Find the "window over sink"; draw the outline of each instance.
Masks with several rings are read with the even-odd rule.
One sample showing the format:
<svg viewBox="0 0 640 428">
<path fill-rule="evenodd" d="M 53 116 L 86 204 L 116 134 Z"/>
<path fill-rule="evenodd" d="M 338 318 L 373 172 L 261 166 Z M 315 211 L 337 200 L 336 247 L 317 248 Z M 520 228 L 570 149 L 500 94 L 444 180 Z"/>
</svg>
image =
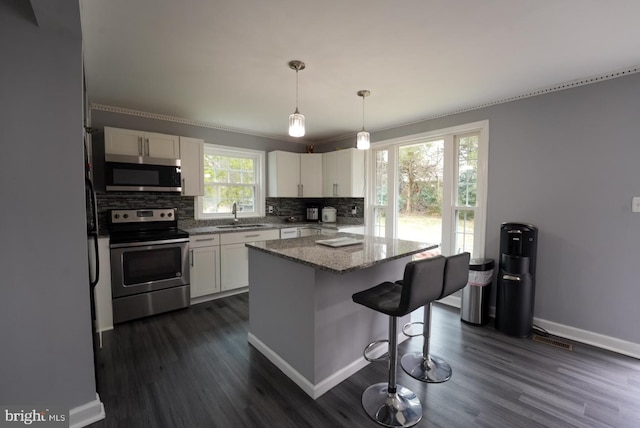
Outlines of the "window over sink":
<svg viewBox="0 0 640 428">
<path fill-rule="evenodd" d="M 204 144 L 204 196 L 196 197 L 195 215 L 197 219 L 212 219 L 233 218 L 233 206 L 235 202 L 237 209 L 237 217 L 264 217 L 265 154 L 261 151 L 216 145 Z"/>
</svg>

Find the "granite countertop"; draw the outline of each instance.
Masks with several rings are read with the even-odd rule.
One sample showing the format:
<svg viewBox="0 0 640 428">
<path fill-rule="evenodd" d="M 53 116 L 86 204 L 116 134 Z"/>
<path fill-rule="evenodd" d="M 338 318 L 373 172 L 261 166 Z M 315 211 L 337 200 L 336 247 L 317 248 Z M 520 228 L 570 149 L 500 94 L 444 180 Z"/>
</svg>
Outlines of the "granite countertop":
<svg viewBox="0 0 640 428">
<path fill-rule="evenodd" d="M 318 269 L 340 274 L 367 268 L 376 264 L 430 250 L 437 248 L 437 244 L 410 241 L 346 233 L 339 233 L 335 235 L 320 235 L 283 240 L 275 240 L 245 244 L 247 247 L 279 257 L 310 266 Z M 358 244 L 335 248 L 315 243 L 319 240 L 334 239 L 340 237 L 347 237 L 364 241 Z"/>
<path fill-rule="evenodd" d="M 190 227 L 180 227 L 191 235 L 211 234 L 216 233 L 226 233 L 247 231 L 264 230 L 278 229 L 298 227 L 308 227 L 340 230 L 338 229 L 346 227 L 362 226 L 363 224 L 321 223 L 316 222 L 294 222 L 290 223 L 258 223 L 254 224 L 248 223 L 241 223 L 233 227 L 227 224 Z"/>
</svg>

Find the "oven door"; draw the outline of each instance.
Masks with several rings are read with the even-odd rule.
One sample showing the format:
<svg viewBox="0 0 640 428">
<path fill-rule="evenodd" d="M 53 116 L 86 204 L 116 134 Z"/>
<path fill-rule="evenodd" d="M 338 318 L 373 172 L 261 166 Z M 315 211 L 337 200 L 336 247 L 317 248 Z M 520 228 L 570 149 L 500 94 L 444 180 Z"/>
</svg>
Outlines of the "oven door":
<svg viewBox="0 0 640 428">
<path fill-rule="evenodd" d="M 110 250 L 112 283 L 112 297 L 115 298 L 180 286 L 189 285 L 188 240 L 174 240 L 172 241 L 164 241 L 132 243 L 112 245 Z"/>
</svg>

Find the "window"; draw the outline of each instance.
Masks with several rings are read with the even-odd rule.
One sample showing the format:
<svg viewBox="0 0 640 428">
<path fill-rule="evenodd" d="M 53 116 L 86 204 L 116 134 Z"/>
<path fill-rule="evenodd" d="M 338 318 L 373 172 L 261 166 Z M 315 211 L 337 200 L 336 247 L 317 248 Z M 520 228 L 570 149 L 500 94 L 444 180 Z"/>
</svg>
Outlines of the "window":
<svg viewBox="0 0 640 428">
<path fill-rule="evenodd" d="M 448 255 L 468 251 L 475 258 L 483 257 L 485 234 L 487 167 L 488 151 L 488 120 L 427 133 L 403 137 L 374 144 L 370 152 L 369 164 L 372 168 L 369 182 L 373 184 L 369 190 L 367 203 L 368 217 L 374 220 L 368 223 L 368 233 L 392 238 L 439 243 L 443 254 Z"/>
<path fill-rule="evenodd" d="M 204 150 L 204 196 L 197 197 L 195 210 L 197 219 L 208 219 L 231 218 L 233 203 L 237 204 L 237 217 L 264 217 L 264 200 L 263 193 L 264 173 L 264 152 L 253 150 L 228 147 L 206 144 Z"/>
</svg>

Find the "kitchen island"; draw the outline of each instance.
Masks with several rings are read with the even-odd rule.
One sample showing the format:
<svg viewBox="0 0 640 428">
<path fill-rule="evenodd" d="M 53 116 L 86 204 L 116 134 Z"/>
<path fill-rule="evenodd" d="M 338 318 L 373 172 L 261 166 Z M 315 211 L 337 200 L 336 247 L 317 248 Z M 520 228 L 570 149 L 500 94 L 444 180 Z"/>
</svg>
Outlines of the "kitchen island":
<svg viewBox="0 0 640 428">
<path fill-rule="evenodd" d="M 249 342 L 310 396 L 315 399 L 368 364 L 361 354 L 370 341 L 388 338 L 388 317 L 354 303 L 351 297 L 354 293 L 367 289 L 385 281 L 395 281 L 402 278 L 405 266 L 415 254 L 435 249 L 438 245 L 417 242 L 342 233 L 330 236 L 321 235 L 292 239 L 245 244 L 249 249 Z M 317 241 L 329 241 L 323 246 Z M 399 322 L 407 322 L 408 316 Z"/>
</svg>

